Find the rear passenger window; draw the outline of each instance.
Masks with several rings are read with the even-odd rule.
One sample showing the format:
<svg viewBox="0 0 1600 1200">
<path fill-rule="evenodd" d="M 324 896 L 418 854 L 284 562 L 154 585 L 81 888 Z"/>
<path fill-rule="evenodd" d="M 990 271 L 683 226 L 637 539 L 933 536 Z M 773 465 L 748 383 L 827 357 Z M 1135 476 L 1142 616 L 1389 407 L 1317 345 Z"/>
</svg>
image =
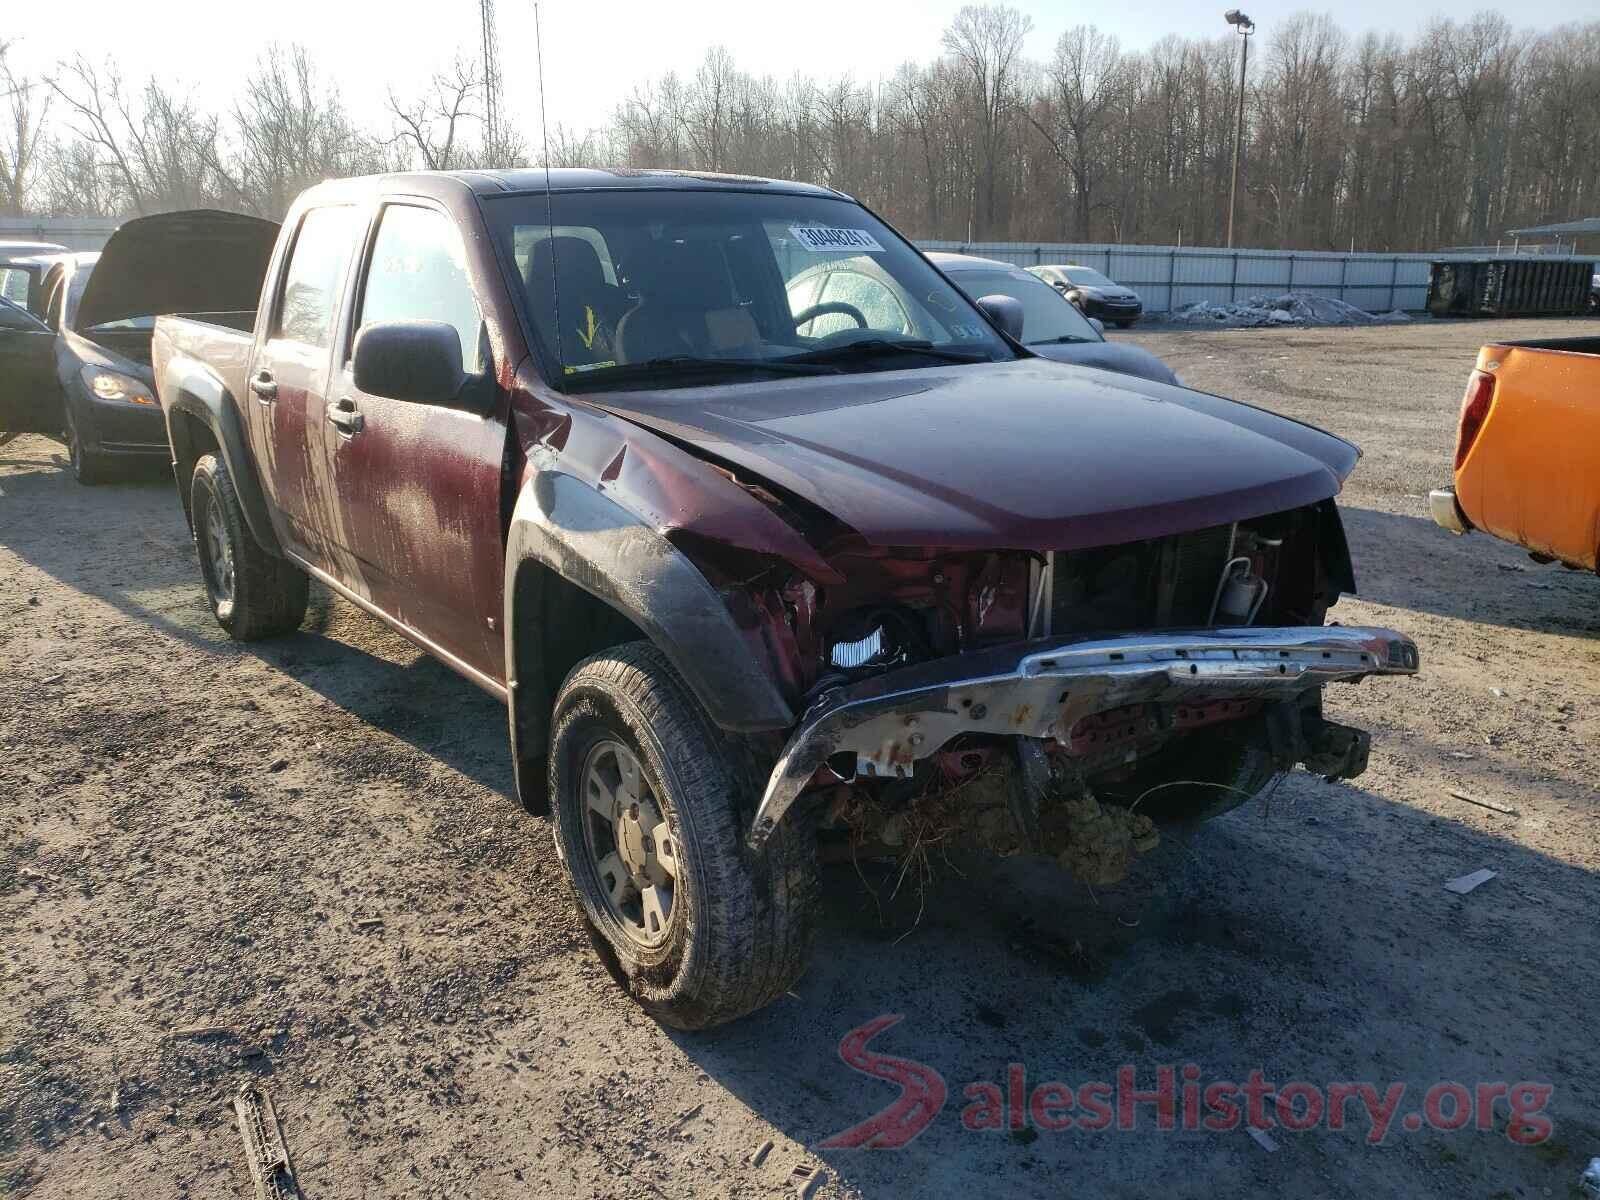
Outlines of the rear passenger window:
<svg viewBox="0 0 1600 1200">
<path fill-rule="evenodd" d="M 460 340 L 464 370 L 472 374 L 480 370 L 479 353 L 482 319 L 467 275 L 461 242 L 451 220 L 434 210 L 407 205 L 390 205 L 383 210 L 364 289 L 356 327 L 387 320 L 426 320 L 442 322 L 455 328 Z"/>
<path fill-rule="evenodd" d="M 351 206 L 312 209 L 303 216 L 286 268 L 275 336 L 318 348 L 327 348 L 331 343 L 333 319 L 355 240 L 357 211 Z"/>
</svg>

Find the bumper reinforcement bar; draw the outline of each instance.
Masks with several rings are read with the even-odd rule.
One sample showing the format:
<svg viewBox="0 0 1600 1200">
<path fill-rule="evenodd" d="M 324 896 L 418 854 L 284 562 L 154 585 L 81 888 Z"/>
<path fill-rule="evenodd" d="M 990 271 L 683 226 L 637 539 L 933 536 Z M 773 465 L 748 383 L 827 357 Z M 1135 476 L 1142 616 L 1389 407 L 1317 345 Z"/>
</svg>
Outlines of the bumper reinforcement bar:
<svg viewBox="0 0 1600 1200">
<path fill-rule="evenodd" d="M 1200 702 L 1226 698 L 1286 699 L 1335 681 L 1352 682 L 1370 675 L 1413 675 L 1418 669 L 1418 651 L 1411 639 L 1388 629 L 1366 627 L 1322 626 L 1183 630 L 1087 639 L 1050 638 L 917 664 L 824 695 L 807 711 L 771 774 L 747 840 L 758 851 L 821 767 L 836 754 L 853 751 L 858 773 L 890 777 L 908 777 L 916 760 L 929 757 L 959 733 L 978 733 L 1065 740 L 1076 722 L 1086 715 L 1138 702 Z"/>
</svg>

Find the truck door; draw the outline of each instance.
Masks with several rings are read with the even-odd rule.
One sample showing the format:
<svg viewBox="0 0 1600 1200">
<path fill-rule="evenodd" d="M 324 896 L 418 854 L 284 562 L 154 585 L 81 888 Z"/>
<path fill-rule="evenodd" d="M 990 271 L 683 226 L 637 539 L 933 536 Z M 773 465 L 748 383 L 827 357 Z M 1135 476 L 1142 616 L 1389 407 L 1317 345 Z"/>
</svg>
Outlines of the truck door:
<svg viewBox="0 0 1600 1200">
<path fill-rule="evenodd" d="M 370 322 L 409 319 L 443 321 L 458 330 L 466 371 L 493 373 L 481 313 L 453 218 L 421 202 L 390 202 L 380 210 L 357 285 L 323 428 L 324 445 L 335 491 L 337 578 L 381 611 L 459 663 L 497 683 L 504 678 L 503 637 L 498 630 L 503 590 L 503 548 L 500 524 L 501 473 L 506 444 L 506 395 L 499 394 L 489 415 L 369 395 L 355 387 L 350 356 L 355 332 Z"/>
<path fill-rule="evenodd" d="M 277 533 L 286 547 L 320 569 L 331 570 L 330 538 L 333 494 L 323 438 L 334 330 L 347 275 L 362 229 L 360 209 L 346 205 L 313 208 L 303 214 L 277 288 L 264 338 L 250 366 L 245 404 L 252 448 L 277 521 Z"/>
<path fill-rule="evenodd" d="M 0 298 L 0 440 L 10 440 L 7 436 L 19 433 L 59 433 L 62 425 L 61 397 L 55 370 L 55 334 L 47 325 L 15 304 Z"/>
</svg>

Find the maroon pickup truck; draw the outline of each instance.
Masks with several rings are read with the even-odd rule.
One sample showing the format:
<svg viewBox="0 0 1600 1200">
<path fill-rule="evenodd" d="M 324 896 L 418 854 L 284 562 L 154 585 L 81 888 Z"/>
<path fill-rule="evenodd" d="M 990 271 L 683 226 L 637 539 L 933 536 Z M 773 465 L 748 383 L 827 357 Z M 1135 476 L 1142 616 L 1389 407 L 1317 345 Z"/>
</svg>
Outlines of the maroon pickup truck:
<svg viewBox="0 0 1600 1200">
<path fill-rule="evenodd" d="M 850 198 L 818 187 L 731 176 L 578 169 L 407 175 L 324 183 L 299 198 L 284 223 L 254 312 L 159 317 L 153 357 L 178 480 L 215 618 L 240 640 L 290 633 L 301 623 L 312 578 L 377 616 L 507 704 L 518 799 L 549 818 L 580 909 L 612 971 L 664 1022 L 705 1028 L 781 997 L 805 967 L 821 844 L 910 854 L 934 835 L 1003 852 L 1045 852 L 1094 883 L 1117 880 L 1167 821 L 1190 822 L 1231 809 L 1297 763 L 1333 779 L 1365 768 L 1368 736 L 1321 717 L 1324 684 L 1416 672 L 1415 644 L 1388 630 L 1324 625 L 1326 611 L 1355 581 L 1334 497 L 1359 455 L 1346 441 L 1268 412 L 1176 386 L 1033 357 L 1014 300 L 967 297 L 894 230 Z M 793 280 L 821 263 L 861 256 L 878 288 L 815 300 Z"/>
</svg>

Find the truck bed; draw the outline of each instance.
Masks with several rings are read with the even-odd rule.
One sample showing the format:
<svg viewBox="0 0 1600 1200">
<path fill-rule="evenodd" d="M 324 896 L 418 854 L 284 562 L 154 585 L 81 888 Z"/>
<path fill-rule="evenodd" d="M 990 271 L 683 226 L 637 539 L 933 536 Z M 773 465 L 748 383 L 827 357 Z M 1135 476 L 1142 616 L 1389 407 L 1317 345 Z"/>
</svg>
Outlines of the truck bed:
<svg viewBox="0 0 1600 1200">
<path fill-rule="evenodd" d="M 1487 344 L 1481 349 L 1474 377 L 1491 397 L 1474 431 L 1465 409 L 1455 477 L 1455 499 L 1471 526 L 1524 547 L 1537 556 L 1591 571 L 1600 567 L 1600 337 L 1576 337 Z"/>
<path fill-rule="evenodd" d="M 170 408 L 171 392 L 196 372 L 212 375 L 237 402 L 245 396 L 245 378 L 252 349 L 256 310 L 166 315 L 157 317 L 152 343 L 153 368 L 158 397 L 165 408 Z"/>
</svg>

